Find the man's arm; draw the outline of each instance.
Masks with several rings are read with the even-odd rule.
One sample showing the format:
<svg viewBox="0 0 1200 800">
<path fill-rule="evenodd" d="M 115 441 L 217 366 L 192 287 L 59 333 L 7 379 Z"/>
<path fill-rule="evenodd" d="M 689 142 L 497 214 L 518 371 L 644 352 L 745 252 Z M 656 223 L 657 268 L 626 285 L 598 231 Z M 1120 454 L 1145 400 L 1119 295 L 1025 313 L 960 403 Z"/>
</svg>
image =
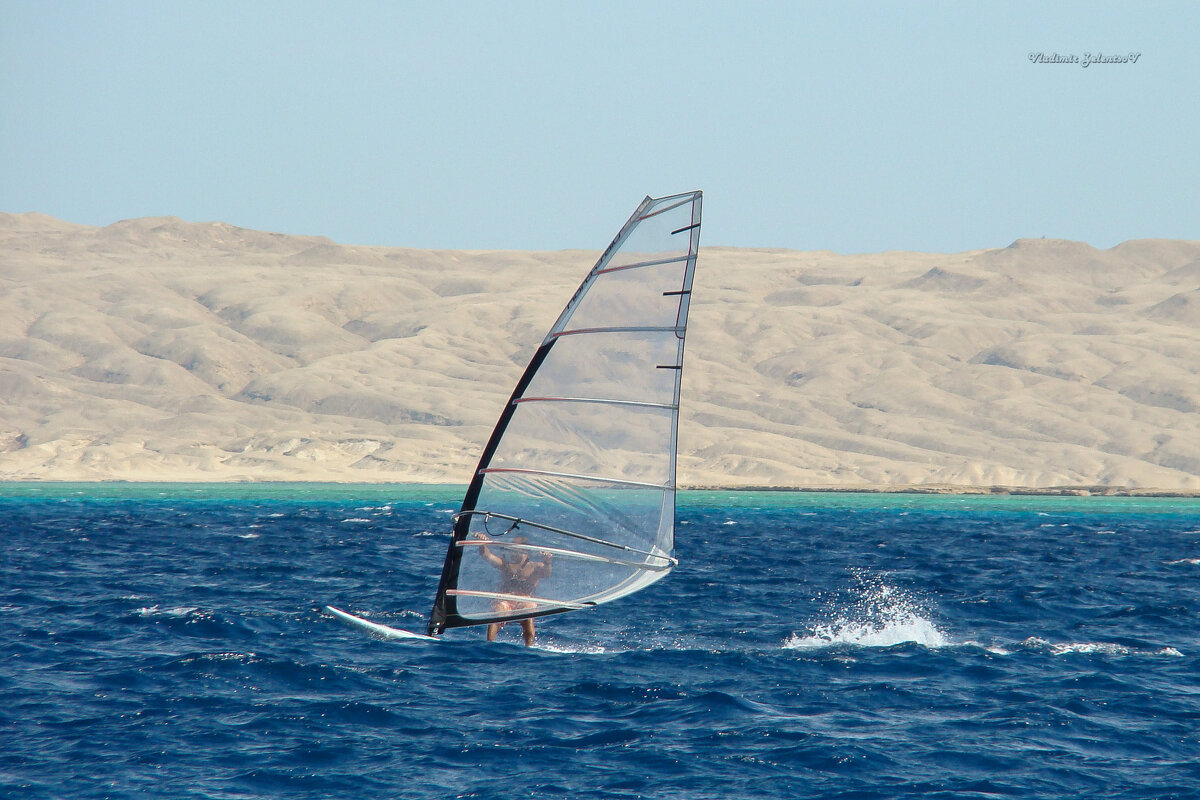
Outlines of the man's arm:
<svg viewBox="0 0 1200 800">
<path fill-rule="evenodd" d="M 504 562 L 501 558 L 491 551 L 487 544 L 483 544 L 480 548 L 483 558 L 491 565 L 498 568 L 502 566 Z M 480 532 L 475 532 L 472 537 L 486 542 L 491 540 L 486 535 Z"/>
</svg>

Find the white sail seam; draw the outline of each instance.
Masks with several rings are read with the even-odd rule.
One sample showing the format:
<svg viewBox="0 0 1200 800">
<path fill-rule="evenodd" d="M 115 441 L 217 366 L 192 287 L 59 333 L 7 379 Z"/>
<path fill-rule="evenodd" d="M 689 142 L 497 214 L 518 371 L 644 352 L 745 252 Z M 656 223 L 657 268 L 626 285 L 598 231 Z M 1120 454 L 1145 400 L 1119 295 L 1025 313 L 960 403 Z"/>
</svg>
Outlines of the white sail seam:
<svg viewBox="0 0 1200 800">
<path fill-rule="evenodd" d="M 678 409 L 678 404 L 601 398 L 570 397 L 560 396 L 522 397 L 513 401 L 515 403 L 540 402 L 562 402 L 591 403 L 640 407 L 674 410 Z"/>
<path fill-rule="evenodd" d="M 540 475 L 551 477 L 585 480 L 598 482 L 665 490 L 674 490 L 674 486 L 670 484 L 664 484 L 588 475 L 527 468 L 520 468 L 489 467 L 478 470 L 479 474 L 504 473 L 514 473 Z"/>
<path fill-rule="evenodd" d="M 591 543 L 662 560 L 668 561 L 673 567 L 679 563 L 674 557 L 658 552 L 654 552 L 633 547 L 629 545 L 612 542 L 596 537 L 518 517 L 500 512 L 495 512 L 478 509 L 456 513 L 451 518 L 456 522 L 461 516 L 483 516 L 485 530 L 488 520 L 492 517 L 506 520 L 514 523 L 508 530 L 514 530 L 520 525 L 530 526 Z M 504 546 L 515 547 L 510 542 Z M 535 550 L 540 548 L 530 547 Z"/>
<path fill-rule="evenodd" d="M 446 595 L 473 597 L 511 601 L 541 605 L 558 606 L 577 610 L 594 606 L 594 602 L 583 603 L 534 597 L 530 596 L 492 592 L 468 590 L 447 589 Z"/>
<path fill-rule="evenodd" d="M 687 261 L 691 258 L 690 250 L 687 254 L 670 258 L 654 260 L 623 265 L 602 268 L 595 273 L 596 276 L 618 271 L 655 266 L 663 265 Z"/>
<path fill-rule="evenodd" d="M 524 544 L 514 544 L 493 539 L 489 540 L 463 540 L 455 543 L 458 547 L 479 546 L 489 546 L 540 553 L 548 553 L 553 555 L 576 559 L 614 564 L 649 571 L 663 571 L 671 569 L 675 564 L 675 560 L 661 555 L 646 553 L 649 557 L 666 561 L 663 565 L 650 564 L 623 559 L 618 559 L 601 555 L 586 553 L 579 551 L 547 546 Z"/>
<path fill-rule="evenodd" d="M 564 330 L 552 335 L 556 338 L 569 335 L 608 333 L 639 332 L 664 333 L 672 333 L 677 336 L 687 331 L 685 326 L 614 326 L 612 327 L 601 327 Z"/>
<path fill-rule="evenodd" d="M 639 221 L 645 220 L 666 212 L 673 210 L 689 203 L 690 202 L 694 202 L 695 198 L 694 194 L 683 196 L 686 197 L 678 202 L 661 209 L 651 212 L 640 217 Z"/>
</svg>

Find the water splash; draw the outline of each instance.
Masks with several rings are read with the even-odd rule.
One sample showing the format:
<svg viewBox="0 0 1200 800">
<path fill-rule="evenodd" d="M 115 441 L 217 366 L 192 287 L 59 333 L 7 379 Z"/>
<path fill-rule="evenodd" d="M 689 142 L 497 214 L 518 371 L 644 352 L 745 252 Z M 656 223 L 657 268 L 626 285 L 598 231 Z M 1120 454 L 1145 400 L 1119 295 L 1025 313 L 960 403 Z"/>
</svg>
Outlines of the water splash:
<svg viewBox="0 0 1200 800">
<path fill-rule="evenodd" d="M 928 610 L 906 592 L 880 578 L 871 578 L 860 575 L 858 584 L 852 591 L 854 598 L 848 607 L 829 610 L 830 621 L 814 624 L 808 634 L 793 633 L 782 645 L 788 649 L 816 649 L 840 645 L 867 647 L 889 647 L 904 643 L 915 643 L 932 649 L 953 644 L 948 638 L 928 617 Z"/>
</svg>

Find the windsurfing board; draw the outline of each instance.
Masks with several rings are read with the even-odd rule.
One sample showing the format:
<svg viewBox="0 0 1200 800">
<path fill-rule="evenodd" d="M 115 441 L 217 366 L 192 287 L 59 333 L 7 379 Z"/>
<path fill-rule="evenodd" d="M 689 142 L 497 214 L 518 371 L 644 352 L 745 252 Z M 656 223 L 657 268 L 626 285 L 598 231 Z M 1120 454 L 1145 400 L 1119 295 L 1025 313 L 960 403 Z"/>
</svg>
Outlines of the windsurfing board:
<svg viewBox="0 0 1200 800">
<path fill-rule="evenodd" d="M 387 639 L 403 639 L 433 641 L 440 641 L 435 637 L 415 633 L 373 622 L 346 612 L 331 606 L 325 606 L 326 610 L 339 620 L 350 626 Z"/>
</svg>

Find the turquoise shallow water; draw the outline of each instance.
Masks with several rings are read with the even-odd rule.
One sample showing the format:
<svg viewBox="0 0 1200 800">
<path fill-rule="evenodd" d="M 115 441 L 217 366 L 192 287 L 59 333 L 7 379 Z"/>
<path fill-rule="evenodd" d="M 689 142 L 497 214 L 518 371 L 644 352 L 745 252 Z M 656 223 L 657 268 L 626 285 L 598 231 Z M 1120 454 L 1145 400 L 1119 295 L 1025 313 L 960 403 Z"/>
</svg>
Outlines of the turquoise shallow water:
<svg viewBox="0 0 1200 800">
<path fill-rule="evenodd" d="M 485 643 L 476 629 L 453 631 L 435 645 L 380 642 L 341 626 L 320 611 L 329 602 L 399 627 L 422 628 L 462 487 L 259 484 L 0 484 L 0 653 L 0 796 L 40 798 L 593 797 L 599 798 L 1200 797 L 1200 500 L 1179 499 L 691 492 L 681 495 L 677 546 L 680 568 L 635 598 L 543 621 L 538 648 Z"/>
<path fill-rule="evenodd" d="M 698 490 L 680 492 L 679 503 L 684 506 L 719 506 L 732 508 L 785 507 L 855 508 L 874 509 L 1085 511 L 1108 513 L 1195 513 L 1200 507 L 1200 497 L 1067 496 L 1042 495 L 883 493 L 740 490 Z M 167 482 L 0 482 L 0 498 L 23 499 L 175 499 L 302 502 L 309 501 L 435 501 L 456 503 L 461 500 L 467 486 L 454 484 L 354 484 L 311 482 L 183 483 Z"/>
</svg>

